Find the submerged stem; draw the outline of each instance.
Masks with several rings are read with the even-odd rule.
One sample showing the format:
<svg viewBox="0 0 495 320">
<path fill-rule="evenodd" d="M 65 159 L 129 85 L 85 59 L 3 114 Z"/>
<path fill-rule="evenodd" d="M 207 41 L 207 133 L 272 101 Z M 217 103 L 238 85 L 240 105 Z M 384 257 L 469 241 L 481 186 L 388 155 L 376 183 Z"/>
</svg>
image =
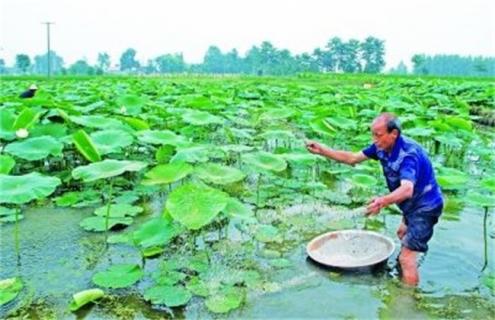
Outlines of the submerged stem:
<svg viewBox="0 0 495 320">
<path fill-rule="evenodd" d="M 109 218 L 111 205 L 113 189 L 113 182 L 111 178 L 110 181 L 110 189 L 108 195 L 107 193 L 107 198 L 108 198 L 106 214 L 105 219 L 105 241 L 106 243 L 108 238 L 108 234 Z"/>
<path fill-rule="evenodd" d="M 486 205 L 485 209 L 483 223 L 483 227 L 484 247 L 484 264 L 481 270 L 482 273 L 486 268 L 488 264 L 488 249 L 487 230 L 487 222 L 488 212 L 488 208 Z"/>
</svg>

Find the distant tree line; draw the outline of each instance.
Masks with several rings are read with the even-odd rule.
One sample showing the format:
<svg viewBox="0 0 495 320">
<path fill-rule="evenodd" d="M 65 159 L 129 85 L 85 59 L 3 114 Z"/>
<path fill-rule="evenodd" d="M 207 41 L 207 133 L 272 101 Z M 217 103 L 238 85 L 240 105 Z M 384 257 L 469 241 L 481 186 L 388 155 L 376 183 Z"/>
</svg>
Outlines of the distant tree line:
<svg viewBox="0 0 495 320">
<path fill-rule="evenodd" d="M 412 73 L 416 75 L 433 75 L 456 76 L 495 76 L 495 57 L 465 57 L 457 55 L 436 55 L 430 56 L 422 54 L 415 54 L 411 60 L 413 67 Z"/>
<path fill-rule="evenodd" d="M 270 41 L 264 41 L 258 46 L 254 45 L 242 57 L 236 49 L 224 53 L 216 46 L 210 46 L 205 53 L 202 64 L 188 64 L 181 53 L 169 53 L 150 59 L 143 63 L 136 59 L 137 51 L 133 48 L 129 48 L 122 53 L 117 63 L 112 66 L 110 56 L 105 52 L 99 52 L 96 65 L 90 65 L 84 58 L 66 67 L 63 58 L 53 51 L 50 54 L 52 74 L 64 74 L 95 75 L 109 73 L 131 73 L 148 74 L 181 73 L 236 74 L 273 75 L 290 75 L 302 72 L 312 72 L 379 73 L 383 71 L 385 64 L 384 56 L 385 52 L 384 41 L 371 36 L 362 41 L 352 39 L 345 41 L 338 37 L 331 38 L 323 48 L 315 48 L 312 53 L 293 54 L 289 50 L 276 48 Z M 35 56 L 33 60 L 27 54 L 17 54 L 13 67 L 7 67 L 4 60 L 0 58 L 0 73 L 25 74 L 44 74 L 47 70 L 47 54 Z"/>
</svg>

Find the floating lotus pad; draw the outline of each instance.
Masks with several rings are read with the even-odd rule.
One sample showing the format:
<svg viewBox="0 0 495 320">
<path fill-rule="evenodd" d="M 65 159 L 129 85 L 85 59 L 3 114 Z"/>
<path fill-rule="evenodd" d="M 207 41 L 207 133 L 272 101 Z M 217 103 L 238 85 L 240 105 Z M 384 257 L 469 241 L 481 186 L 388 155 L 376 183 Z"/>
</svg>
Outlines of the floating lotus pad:
<svg viewBox="0 0 495 320">
<path fill-rule="evenodd" d="M 244 173 L 238 169 L 231 167 L 221 165 L 212 163 L 207 163 L 195 168 L 195 174 L 204 181 L 222 185 L 229 184 L 242 180 L 247 176 Z"/>
<path fill-rule="evenodd" d="M 37 199 L 41 199 L 53 193 L 57 186 L 61 184 L 60 178 L 44 176 L 36 172 L 33 172 L 25 175 L 15 176 L 0 174 L 0 190 L 2 190 L 2 195 L 0 198 L 0 203 L 22 204 Z"/>
<path fill-rule="evenodd" d="M 10 278 L 6 279 L 0 280 L 0 306 L 5 304 L 11 301 L 16 298 L 19 293 L 22 289 L 23 288 L 23 284 L 20 278 Z"/>
<path fill-rule="evenodd" d="M 166 244 L 178 235 L 182 233 L 183 229 L 182 227 L 175 223 L 172 223 L 161 217 L 157 217 L 159 218 L 154 218 L 140 225 L 138 229 L 132 233 L 133 243 L 141 247 L 146 248 L 156 246 L 162 246 Z"/>
<path fill-rule="evenodd" d="M 133 136 L 125 131 L 116 129 L 111 129 L 109 130 L 103 130 L 94 132 L 90 135 L 100 154 L 118 153 L 122 151 L 122 149 L 132 144 L 133 142 Z"/>
<path fill-rule="evenodd" d="M 143 277 L 144 273 L 138 265 L 124 264 L 119 265 L 114 265 L 109 268 L 105 271 L 99 272 L 93 276 L 92 281 L 97 285 L 102 287 L 113 288 L 123 288 L 128 287 L 132 285 Z"/>
<path fill-rule="evenodd" d="M 63 144 L 54 138 L 50 136 L 43 136 L 41 137 L 37 137 L 31 138 L 21 141 L 8 144 L 5 148 L 5 152 L 16 156 L 23 159 L 31 161 L 43 159 L 50 155 L 57 156 L 62 156 Z"/>
<path fill-rule="evenodd" d="M 87 290 L 81 291 L 73 295 L 73 299 L 70 304 L 69 308 L 71 311 L 75 311 L 79 309 L 85 305 L 89 303 L 99 299 L 105 295 L 104 291 L 100 289 L 89 289 Z"/>
<path fill-rule="evenodd" d="M 115 160 L 108 159 L 103 161 L 94 163 L 84 166 L 80 166 L 76 168 L 72 171 L 72 175 L 74 179 L 81 179 L 86 182 L 96 181 L 95 180 L 107 178 L 119 175 L 127 171 L 140 171 L 148 165 L 143 162 L 137 161 Z"/>
<path fill-rule="evenodd" d="M 144 296 L 145 300 L 151 301 L 152 304 L 163 304 L 169 307 L 175 307 L 185 305 L 189 302 L 192 297 L 192 295 L 188 290 L 183 287 L 179 286 L 157 286 L 149 288 L 145 291 Z"/>
<path fill-rule="evenodd" d="M 286 161 L 282 157 L 268 152 L 261 151 L 259 152 L 246 154 L 242 156 L 244 162 L 257 168 L 263 170 L 279 172 L 285 170 L 287 165 Z"/>
<path fill-rule="evenodd" d="M 184 162 L 175 162 L 170 164 L 159 165 L 153 168 L 145 174 L 145 178 L 142 182 L 142 184 L 147 185 L 168 184 L 179 180 L 185 177 L 190 174 L 193 170 L 192 166 Z"/>
<path fill-rule="evenodd" d="M 214 295 L 208 298 L 205 302 L 207 307 L 211 312 L 218 313 L 226 313 L 239 307 L 244 299 L 244 293 L 242 289 L 234 287 L 224 287 L 221 291 Z"/>
<path fill-rule="evenodd" d="M 166 208 L 173 218 L 189 229 L 197 230 L 208 224 L 225 208 L 230 197 L 227 194 L 216 189 L 205 186 L 199 186 L 195 184 L 189 183 L 175 189 L 169 196 L 166 203 Z"/>
</svg>

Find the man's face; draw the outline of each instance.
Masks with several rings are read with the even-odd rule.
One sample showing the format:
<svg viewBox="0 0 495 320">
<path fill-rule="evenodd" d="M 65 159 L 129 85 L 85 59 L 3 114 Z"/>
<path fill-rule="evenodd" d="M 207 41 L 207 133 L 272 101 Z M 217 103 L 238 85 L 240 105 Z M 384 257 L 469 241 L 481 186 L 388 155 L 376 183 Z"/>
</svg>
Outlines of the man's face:
<svg viewBox="0 0 495 320">
<path fill-rule="evenodd" d="M 398 136 L 397 130 L 392 130 L 392 132 L 387 132 L 387 126 L 385 121 L 378 121 L 373 123 L 371 129 L 372 133 L 373 141 L 377 148 L 389 152 L 391 151 L 396 140 Z"/>
</svg>

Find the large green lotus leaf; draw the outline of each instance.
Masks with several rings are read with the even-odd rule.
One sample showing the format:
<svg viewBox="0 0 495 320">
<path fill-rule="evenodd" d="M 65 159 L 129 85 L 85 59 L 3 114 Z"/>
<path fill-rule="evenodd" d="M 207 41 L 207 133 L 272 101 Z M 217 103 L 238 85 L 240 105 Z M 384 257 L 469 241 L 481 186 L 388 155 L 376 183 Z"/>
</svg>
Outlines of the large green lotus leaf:
<svg viewBox="0 0 495 320">
<path fill-rule="evenodd" d="M 182 179 L 188 175 L 193 171 L 193 167 L 185 162 L 176 162 L 168 164 L 160 165 L 153 168 L 145 174 L 145 178 L 142 182 L 142 184 L 147 185 L 168 184 Z"/>
<path fill-rule="evenodd" d="M 272 140 L 291 140 L 295 139 L 295 138 L 294 134 L 290 131 L 286 130 L 268 130 L 259 135 L 265 139 Z"/>
<path fill-rule="evenodd" d="M 15 164 L 16 163 L 14 159 L 8 155 L 0 155 L 0 174 L 9 174 L 12 169 L 14 168 Z"/>
<path fill-rule="evenodd" d="M 152 144 L 180 146 L 183 146 L 188 144 L 187 140 L 183 137 L 178 135 L 171 131 L 167 130 L 155 131 L 157 130 L 142 130 L 137 133 L 137 138 L 138 136 L 139 141 Z"/>
<path fill-rule="evenodd" d="M 210 147 L 201 145 L 199 146 L 194 146 L 185 148 L 181 148 L 177 150 L 176 154 L 171 158 L 170 162 L 187 162 L 191 163 L 206 162 L 209 160 L 209 153 Z"/>
<path fill-rule="evenodd" d="M 73 141 L 77 149 L 88 161 L 92 162 L 96 162 L 101 161 L 101 156 L 96 146 L 91 138 L 85 131 L 81 129 L 76 132 L 72 135 Z"/>
<path fill-rule="evenodd" d="M 25 108 L 17 117 L 13 125 L 13 129 L 15 130 L 22 129 L 27 129 L 34 125 L 38 120 L 41 114 L 41 113 L 37 111 L 30 108 Z"/>
<path fill-rule="evenodd" d="M 357 125 L 357 121 L 350 119 L 342 117 L 336 116 L 332 116 L 334 117 L 329 117 L 325 118 L 326 124 L 327 125 L 331 126 L 333 128 L 339 128 L 345 130 L 349 130 L 356 129 Z"/>
<path fill-rule="evenodd" d="M 259 152 L 246 154 L 242 156 L 244 162 L 257 168 L 263 170 L 279 172 L 286 169 L 287 165 L 286 161 L 280 156 L 270 153 L 262 151 Z"/>
<path fill-rule="evenodd" d="M 17 130 L 14 130 L 13 124 L 16 118 L 15 114 L 9 110 L 8 111 L 4 108 L 0 109 L 0 138 L 3 139 L 8 140 L 12 140 L 16 137 L 15 132 Z"/>
<path fill-rule="evenodd" d="M 48 124 L 43 124 L 34 126 L 30 131 L 31 138 L 32 137 L 47 136 L 51 136 L 59 139 L 65 137 L 67 134 L 67 129 L 66 125 L 58 123 L 46 123 Z"/>
<path fill-rule="evenodd" d="M 252 218 L 254 214 L 252 210 L 247 207 L 241 202 L 238 200 L 234 198 L 230 198 L 228 201 L 226 206 L 223 211 L 225 214 L 231 217 L 237 217 L 243 219 L 247 219 Z"/>
<path fill-rule="evenodd" d="M 183 114 L 182 117 L 183 121 L 189 124 L 201 126 L 213 124 L 221 124 L 225 121 L 220 117 L 216 116 L 210 113 L 205 111 L 193 110 L 189 110 Z"/>
<path fill-rule="evenodd" d="M 456 130 L 461 130 L 469 132 L 473 131 L 472 130 L 472 122 L 469 120 L 454 116 L 446 116 L 444 119 L 445 121 L 448 125 Z"/>
<path fill-rule="evenodd" d="M 141 111 L 143 107 L 147 100 L 146 98 L 141 97 L 134 95 L 122 95 L 117 98 L 116 101 L 117 104 L 121 113 L 132 115 L 138 115 L 143 111 Z"/>
<path fill-rule="evenodd" d="M 281 154 L 279 155 L 287 161 L 297 164 L 298 164 L 310 166 L 315 164 L 315 161 L 322 160 L 323 158 L 317 155 L 311 154 L 307 152 L 305 153 L 287 153 Z"/>
<path fill-rule="evenodd" d="M 89 290 L 84 290 L 74 294 L 73 299 L 70 304 L 68 308 L 72 311 L 75 311 L 79 309 L 85 305 L 89 303 L 99 299 L 105 295 L 104 291 L 100 289 L 87 289 Z"/>
<path fill-rule="evenodd" d="M 238 169 L 231 167 L 221 165 L 212 163 L 207 163 L 195 168 L 195 174 L 204 181 L 222 185 L 230 184 L 244 179 L 246 176 L 243 172 Z"/>
<path fill-rule="evenodd" d="M 364 174 L 356 174 L 351 177 L 351 179 L 352 183 L 356 186 L 360 188 L 370 188 L 376 185 L 378 180 L 374 177 L 370 175 Z"/>
<path fill-rule="evenodd" d="M 228 195 L 216 189 L 205 186 L 200 186 L 189 183 L 174 190 L 169 196 L 167 200 L 166 207 L 173 218 L 189 229 L 197 230 L 210 223 L 225 207 L 229 199 Z"/>
<path fill-rule="evenodd" d="M 163 304 L 169 307 L 175 307 L 179 306 L 186 305 L 192 297 L 192 294 L 188 290 L 183 287 L 179 286 L 157 286 L 149 288 L 145 291 L 144 295 L 144 299 L 151 302 L 153 304 Z"/>
<path fill-rule="evenodd" d="M 134 129 L 138 131 L 141 130 L 147 130 L 150 128 L 149 124 L 145 121 L 141 119 L 137 118 L 129 117 L 122 117 L 122 120 Z"/>
<path fill-rule="evenodd" d="M 0 306 L 5 304 L 11 301 L 16 298 L 19 293 L 22 289 L 23 285 L 22 281 L 18 278 L 10 278 L 6 279 L 0 280 Z"/>
<path fill-rule="evenodd" d="M 405 128 L 404 133 L 411 137 L 429 137 L 433 135 L 435 131 L 432 129 L 430 128 L 416 127 L 414 128 L 406 129 Z"/>
<path fill-rule="evenodd" d="M 74 179 L 81 179 L 85 182 L 89 182 L 101 179 L 117 176 L 127 171 L 140 171 L 148 165 L 146 163 L 138 161 L 134 161 L 118 160 L 108 159 L 103 161 L 94 163 L 84 166 L 80 166 L 76 168 L 72 171 L 72 175 Z"/>
<path fill-rule="evenodd" d="M 470 177 L 465 173 L 459 170 L 451 168 L 442 168 L 440 173 L 437 178 L 437 180 L 441 187 L 446 190 L 455 190 L 464 189 Z"/>
<path fill-rule="evenodd" d="M 130 216 L 135 216 L 143 211 L 142 207 L 137 206 L 133 206 L 128 204 L 113 204 L 110 206 L 109 217 L 116 218 Z M 105 205 L 95 210 L 94 214 L 98 216 L 105 217 L 107 213 L 107 206 Z"/>
<path fill-rule="evenodd" d="M 261 115 L 260 119 L 263 120 L 267 121 L 280 120 L 292 117 L 294 114 L 295 116 L 295 111 L 289 108 L 272 108 L 270 109 L 265 109 L 265 112 Z"/>
<path fill-rule="evenodd" d="M 44 176 L 36 172 L 32 172 L 26 175 L 14 176 L 0 174 L 0 189 L 2 194 L 0 198 L 0 203 L 23 204 L 36 199 L 41 199 L 48 196 L 54 192 L 57 186 L 61 184 L 60 178 Z"/>
<path fill-rule="evenodd" d="M 244 299 L 244 292 L 241 288 L 235 287 L 225 287 L 218 293 L 214 295 L 209 297 L 205 302 L 206 306 L 211 312 L 218 313 L 226 313 L 239 307 Z"/>
<path fill-rule="evenodd" d="M 334 136 L 337 131 L 337 129 L 332 126 L 324 119 L 314 119 L 316 120 L 312 120 L 309 124 L 312 130 L 324 136 Z"/>
<path fill-rule="evenodd" d="M 132 237 L 134 244 L 135 244 L 143 248 L 147 248 L 155 246 L 162 246 L 166 244 L 178 235 L 183 232 L 183 228 L 178 224 L 169 222 L 169 221 L 162 217 L 158 217 L 150 220 L 141 225 L 137 230 L 133 232 Z"/>
<path fill-rule="evenodd" d="M 3 207 L 0 206 L 0 225 L 3 223 L 16 222 L 16 219 L 18 220 L 20 220 L 24 219 L 24 215 L 20 214 L 18 214 L 17 218 L 16 218 L 15 213 L 16 213 L 16 209 L 14 209 Z"/>
<path fill-rule="evenodd" d="M 481 180 L 480 185 L 484 188 L 494 193 L 495 193 L 495 177 L 493 178 L 486 178 Z"/>
<path fill-rule="evenodd" d="M 223 145 L 219 147 L 219 149 L 226 153 L 231 152 L 241 153 L 245 152 L 249 152 L 253 150 L 254 148 L 249 146 L 243 145 Z"/>
<path fill-rule="evenodd" d="M 57 156 L 61 156 L 62 154 L 63 144 L 54 138 L 50 136 L 44 136 L 40 137 L 30 138 L 23 141 L 15 142 L 11 143 L 5 147 L 5 152 L 14 155 L 20 158 L 31 161 L 43 159 L 50 155 Z"/>
<path fill-rule="evenodd" d="M 97 285 L 102 287 L 113 288 L 123 288 L 128 287 L 132 285 L 143 277 L 144 273 L 138 265 L 124 264 L 119 265 L 114 265 L 109 268 L 105 271 L 99 272 L 93 276 L 92 281 Z"/>
<path fill-rule="evenodd" d="M 98 150 L 102 154 L 106 154 L 116 152 L 121 152 L 122 148 L 125 148 L 133 143 L 133 136 L 123 130 L 111 129 L 109 130 L 105 130 L 94 132 L 90 135 Z"/>
<path fill-rule="evenodd" d="M 495 207 L 495 196 L 493 195 L 480 194 L 480 193 L 472 191 L 469 191 L 466 196 L 464 200 L 471 204 L 482 207 Z"/>
<path fill-rule="evenodd" d="M 70 116 L 70 120 L 75 123 L 83 126 L 91 128 L 106 129 L 111 129 L 109 128 L 116 129 L 124 127 L 123 123 L 118 120 L 97 115 L 90 115 L 88 116 Z"/>
<path fill-rule="evenodd" d="M 176 147 L 171 145 L 161 145 L 157 150 L 155 154 L 155 158 L 158 163 L 161 164 L 169 163 L 172 157 L 175 153 L 176 151 Z"/>
<path fill-rule="evenodd" d="M 208 286 L 205 282 L 201 280 L 197 277 L 192 277 L 190 281 L 187 283 L 186 288 L 194 295 L 202 297 L 207 297 L 209 294 Z"/>
<path fill-rule="evenodd" d="M 101 232 L 106 231 L 106 218 L 99 216 L 89 217 L 84 219 L 80 222 L 80 226 L 84 229 L 88 231 Z M 108 218 L 108 228 L 109 230 L 118 225 L 125 225 L 127 226 L 133 223 L 133 219 L 130 217 L 118 217 L 114 218 Z"/>
</svg>

